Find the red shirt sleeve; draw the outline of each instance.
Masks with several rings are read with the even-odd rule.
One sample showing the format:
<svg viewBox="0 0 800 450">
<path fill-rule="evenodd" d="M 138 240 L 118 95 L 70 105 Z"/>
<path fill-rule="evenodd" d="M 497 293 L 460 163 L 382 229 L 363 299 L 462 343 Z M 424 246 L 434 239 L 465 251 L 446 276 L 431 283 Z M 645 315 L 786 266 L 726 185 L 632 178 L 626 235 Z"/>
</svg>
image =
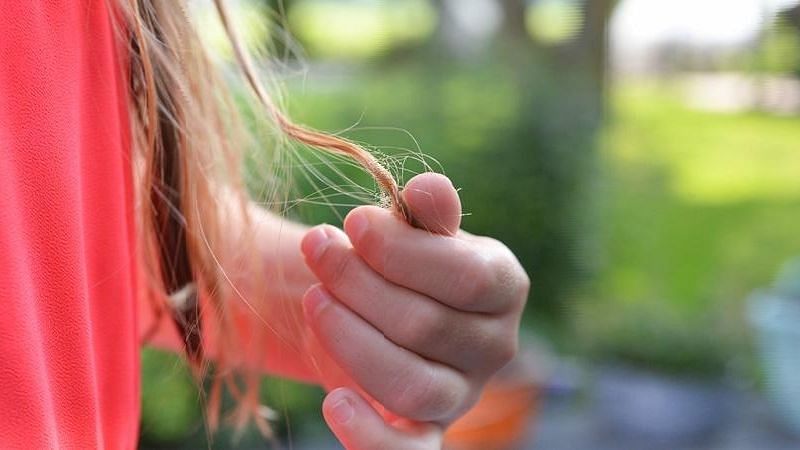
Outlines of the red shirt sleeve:
<svg viewBox="0 0 800 450">
<path fill-rule="evenodd" d="M 0 0 L 0 245 L 0 415 L 0 448 L 135 448 L 137 439 L 139 404 L 139 348 L 136 323 L 136 258 L 127 109 L 127 85 L 123 73 L 124 47 L 113 27 L 106 0 Z"/>
</svg>

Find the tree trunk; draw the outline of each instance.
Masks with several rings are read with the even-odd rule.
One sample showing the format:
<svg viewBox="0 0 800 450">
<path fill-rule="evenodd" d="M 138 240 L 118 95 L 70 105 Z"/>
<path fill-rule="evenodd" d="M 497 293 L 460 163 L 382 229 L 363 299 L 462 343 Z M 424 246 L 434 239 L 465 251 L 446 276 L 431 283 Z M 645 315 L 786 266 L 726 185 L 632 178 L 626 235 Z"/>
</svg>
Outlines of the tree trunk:
<svg viewBox="0 0 800 450">
<path fill-rule="evenodd" d="M 502 29 L 504 37 L 512 39 L 516 41 L 532 40 L 527 30 L 525 20 L 527 5 L 526 0 L 500 0 L 504 16 L 504 24 Z"/>
<path fill-rule="evenodd" d="M 585 0 L 584 13 L 584 27 L 581 34 L 580 43 L 585 58 L 589 65 L 588 69 L 596 88 L 600 90 L 600 94 L 605 94 L 607 87 L 607 64 L 609 53 L 608 24 L 613 7 L 616 2 L 612 0 Z"/>
</svg>

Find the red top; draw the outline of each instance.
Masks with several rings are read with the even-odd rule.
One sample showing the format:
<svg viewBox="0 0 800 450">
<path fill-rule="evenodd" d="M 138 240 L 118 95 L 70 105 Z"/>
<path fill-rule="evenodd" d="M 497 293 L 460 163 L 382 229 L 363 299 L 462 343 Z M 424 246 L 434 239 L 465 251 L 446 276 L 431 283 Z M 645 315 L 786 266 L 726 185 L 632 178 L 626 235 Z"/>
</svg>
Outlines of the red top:
<svg viewBox="0 0 800 450">
<path fill-rule="evenodd" d="M 139 408 L 139 349 L 135 314 L 136 283 L 126 92 L 118 43 L 104 0 L 0 0 L 0 303 L 0 448 L 135 448 L 137 439 Z"/>
</svg>

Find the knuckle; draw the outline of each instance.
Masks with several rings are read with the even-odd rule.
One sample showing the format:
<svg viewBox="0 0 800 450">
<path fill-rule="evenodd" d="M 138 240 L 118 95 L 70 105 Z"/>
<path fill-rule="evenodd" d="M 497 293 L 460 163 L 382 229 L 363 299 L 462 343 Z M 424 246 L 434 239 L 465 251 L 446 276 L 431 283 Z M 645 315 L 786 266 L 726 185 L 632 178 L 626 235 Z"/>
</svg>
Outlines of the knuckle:
<svg viewBox="0 0 800 450">
<path fill-rule="evenodd" d="M 530 290 L 530 280 L 527 275 L 511 252 L 507 250 L 508 249 L 491 259 L 493 286 L 493 295 L 499 302 L 503 306 L 503 310 L 517 310 L 525 304 Z"/>
<path fill-rule="evenodd" d="M 477 252 L 472 252 L 463 258 L 463 264 L 456 288 L 460 290 L 462 296 L 469 300 L 473 300 L 482 296 L 489 288 L 491 284 L 491 265 L 487 257 Z"/>
<path fill-rule="evenodd" d="M 498 283 L 501 294 L 506 296 L 511 307 L 519 306 L 524 303 L 527 298 L 530 287 L 530 281 L 527 275 L 515 259 L 503 258 L 497 265 L 497 274 Z"/>
<path fill-rule="evenodd" d="M 394 400 L 396 411 L 405 416 L 416 420 L 427 421 L 435 420 L 445 416 L 458 405 L 456 391 L 447 388 L 439 372 L 430 367 L 426 367 L 412 375 L 399 380 L 398 396 Z"/>
<path fill-rule="evenodd" d="M 516 292 L 516 298 L 519 306 L 524 306 L 530 294 L 531 286 L 531 281 L 529 277 L 525 271 L 520 268 L 519 273 L 518 282 Z"/>
<path fill-rule="evenodd" d="M 518 297 L 527 297 L 530 290 L 531 281 L 528 275 L 514 254 L 508 248 L 503 246 L 502 250 L 498 256 L 498 266 L 501 270 L 498 278 L 502 283 L 507 284 L 510 292 Z"/>
<path fill-rule="evenodd" d="M 531 287 L 531 280 L 529 275 L 525 271 L 525 270 L 518 266 L 519 278 L 518 276 L 519 283 L 518 287 L 522 297 L 526 297 L 529 295 Z"/>
<path fill-rule="evenodd" d="M 530 291 L 531 282 L 529 277 L 511 250 L 501 242 L 492 238 L 482 238 L 483 242 L 477 251 L 483 267 L 471 269 L 477 274 L 480 269 L 481 274 L 477 279 L 472 281 L 471 301 L 477 301 L 489 297 L 505 310 L 517 308 L 525 304 Z"/>
<path fill-rule="evenodd" d="M 484 328 L 485 344 L 481 350 L 481 360 L 482 364 L 476 369 L 476 373 L 492 374 L 510 362 L 516 356 L 519 346 L 519 342 L 516 321 L 509 317 L 503 317 L 486 324 L 486 328 Z"/>
<path fill-rule="evenodd" d="M 427 348 L 441 340 L 446 331 L 443 325 L 446 321 L 445 315 L 440 309 L 433 307 L 416 307 L 408 314 L 402 327 L 402 340 L 410 347 L 414 349 Z"/>
<path fill-rule="evenodd" d="M 396 374 L 394 378 L 390 383 L 391 388 L 386 399 L 386 404 L 392 411 L 410 418 L 417 418 L 421 407 L 421 399 L 419 392 L 423 391 L 428 388 L 427 384 L 431 382 L 430 380 L 424 380 L 424 376 L 414 375 L 413 369 L 410 367 L 405 370 Z M 422 388 L 419 383 L 422 383 Z"/>
<path fill-rule="evenodd" d="M 495 352 L 497 360 L 497 369 L 501 368 L 513 360 L 517 353 L 519 345 L 516 333 L 513 333 L 512 335 L 499 340 L 499 344 Z"/>
<path fill-rule="evenodd" d="M 491 292 L 495 282 L 489 261 L 484 257 L 476 256 L 469 259 L 459 277 L 459 285 L 455 288 L 460 290 L 462 306 L 472 309 L 476 308 Z"/>
<path fill-rule="evenodd" d="M 503 248 L 507 248 L 502 242 L 495 238 L 487 236 L 481 236 L 480 241 L 488 248 L 492 249 Z"/>
</svg>

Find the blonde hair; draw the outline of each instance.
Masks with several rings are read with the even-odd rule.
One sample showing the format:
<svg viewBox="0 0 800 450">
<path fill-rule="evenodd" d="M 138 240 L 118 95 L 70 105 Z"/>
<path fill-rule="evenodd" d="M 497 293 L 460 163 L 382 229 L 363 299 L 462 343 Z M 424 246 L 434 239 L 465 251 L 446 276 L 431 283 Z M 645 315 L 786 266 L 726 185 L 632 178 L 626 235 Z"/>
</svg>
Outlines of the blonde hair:
<svg viewBox="0 0 800 450">
<path fill-rule="evenodd" d="M 225 220 L 232 208 L 238 208 L 246 227 L 248 202 L 241 176 L 242 152 L 250 138 L 226 85 L 211 61 L 191 23 L 184 0 L 117 0 L 122 20 L 121 29 L 129 44 L 129 59 L 132 136 L 139 205 L 139 238 L 143 263 L 148 282 L 147 295 L 158 318 L 168 311 L 185 343 L 186 355 L 198 380 L 211 376 L 211 385 L 207 400 L 207 424 L 212 431 L 219 425 L 220 393 L 224 385 L 239 404 L 234 423 L 240 428 L 252 417 L 265 435 L 270 428 L 260 410 L 258 390 L 260 364 L 235 356 L 240 344 L 240 317 L 234 314 L 233 302 L 238 299 L 247 303 L 247 320 L 255 323 L 251 330 L 263 330 L 266 307 L 263 295 L 253 291 L 245 300 L 225 273 L 234 263 L 228 248 Z M 257 75 L 247 51 L 239 38 L 223 0 L 213 0 L 244 78 L 269 119 L 286 137 L 306 145 L 352 158 L 371 174 L 401 216 L 410 220 L 394 178 L 369 152 L 352 142 L 293 123 L 275 104 Z M 203 343 L 208 328 L 201 321 L 212 320 L 217 350 L 214 356 L 215 371 L 210 375 Z M 247 262 L 241 265 L 242 255 L 237 255 L 237 271 L 246 270 L 239 278 L 264 274 L 259 255 L 243 255 Z M 242 242 L 238 248 L 258 248 Z M 259 333 L 249 337 L 258 345 Z M 251 231 L 241 236 L 255 236 Z M 225 203 L 220 209 L 215 202 Z"/>
</svg>

